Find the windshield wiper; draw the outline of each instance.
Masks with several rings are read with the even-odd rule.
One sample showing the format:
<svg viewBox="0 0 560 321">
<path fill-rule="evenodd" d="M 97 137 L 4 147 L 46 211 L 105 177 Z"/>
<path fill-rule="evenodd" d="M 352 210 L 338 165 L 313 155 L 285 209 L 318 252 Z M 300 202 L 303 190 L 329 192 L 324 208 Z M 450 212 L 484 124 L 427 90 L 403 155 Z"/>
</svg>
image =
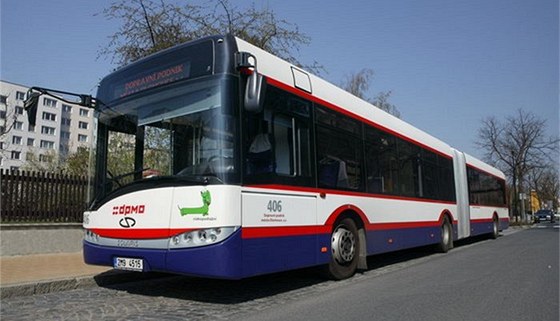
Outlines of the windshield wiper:
<svg viewBox="0 0 560 321">
<path fill-rule="evenodd" d="M 110 181 L 114 181 L 120 187 L 124 186 L 120 183 L 120 179 L 121 179 L 128 176 L 138 174 L 150 169 L 152 168 L 144 168 L 142 169 L 141 169 L 126 173 L 116 176 L 112 174 L 108 169 L 107 172 L 108 176 L 109 174 L 108 180 Z"/>
<path fill-rule="evenodd" d="M 188 181 L 193 183 L 205 185 L 214 184 L 225 184 L 223 180 L 217 176 L 213 175 L 177 175 L 175 176 L 171 176 L 178 179 Z"/>
</svg>

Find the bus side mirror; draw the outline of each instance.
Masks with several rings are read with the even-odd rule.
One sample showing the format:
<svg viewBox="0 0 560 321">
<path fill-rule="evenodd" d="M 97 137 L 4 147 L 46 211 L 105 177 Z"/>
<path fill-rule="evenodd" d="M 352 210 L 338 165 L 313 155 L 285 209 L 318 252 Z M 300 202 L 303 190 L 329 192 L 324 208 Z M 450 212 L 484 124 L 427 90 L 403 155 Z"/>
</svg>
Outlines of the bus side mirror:
<svg viewBox="0 0 560 321">
<path fill-rule="evenodd" d="M 97 105 L 98 101 L 89 95 L 84 95 L 68 92 L 53 89 L 49 89 L 40 87 L 32 87 L 27 91 L 26 98 L 24 101 L 24 108 L 27 112 L 29 125 L 36 126 L 36 117 L 38 109 L 39 97 L 42 95 L 46 95 L 50 96 L 67 103 L 72 104 L 77 104 L 86 107 L 95 109 Z M 54 96 L 51 92 L 77 97 L 80 99 L 78 102 L 74 101 L 70 101 L 62 96 Z"/>
<path fill-rule="evenodd" d="M 255 56 L 247 52 L 237 52 L 235 55 L 235 62 L 236 68 L 246 75 L 249 75 L 247 79 L 244 98 L 244 109 L 249 112 L 258 113 L 262 111 L 264 103 L 266 85 L 266 81 L 264 76 L 258 73 L 257 68 L 257 60 Z"/>
<path fill-rule="evenodd" d="M 245 110 L 249 112 L 258 113 L 262 111 L 264 103 L 266 84 L 265 77 L 254 70 L 248 78 L 247 80 L 245 93 L 244 100 L 244 106 Z"/>
<path fill-rule="evenodd" d="M 36 124 L 36 118 L 38 106 L 39 98 L 42 94 L 38 92 L 34 92 L 30 89 L 27 93 L 27 96 L 24 102 L 24 109 L 26 110 L 29 124 L 33 126 L 37 125 Z"/>
</svg>

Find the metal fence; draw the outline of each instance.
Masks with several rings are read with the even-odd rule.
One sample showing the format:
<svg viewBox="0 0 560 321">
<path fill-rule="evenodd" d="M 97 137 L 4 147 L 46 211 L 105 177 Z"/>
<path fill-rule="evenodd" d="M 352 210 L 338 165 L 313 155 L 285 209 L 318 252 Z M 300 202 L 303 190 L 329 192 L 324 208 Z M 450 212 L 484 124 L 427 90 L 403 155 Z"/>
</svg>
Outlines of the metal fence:
<svg viewBox="0 0 560 321">
<path fill-rule="evenodd" d="M 5 223 L 30 223 L 53 222 L 82 222 L 83 212 L 86 208 L 88 180 L 86 176 L 75 176 L 53 173 L 17 171 L 10 171 L 2 169 L 0 173 L 0 222 Z"/>
</svg>

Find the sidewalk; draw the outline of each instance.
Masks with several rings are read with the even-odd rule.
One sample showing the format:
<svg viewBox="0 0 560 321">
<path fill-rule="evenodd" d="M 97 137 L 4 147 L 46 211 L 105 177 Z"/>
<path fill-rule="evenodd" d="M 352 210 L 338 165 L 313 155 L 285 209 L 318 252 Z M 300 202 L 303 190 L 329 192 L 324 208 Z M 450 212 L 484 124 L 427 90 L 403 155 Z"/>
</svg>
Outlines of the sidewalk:
<svg viewBox="0 0 560 321">
<path fill-rule="evenodd" d="M 0 257 L 0 298 L 5 298 L 62 291 L 100 284 L 118 283 L 126 275 L 131 273 L 111 270 L 111 267 L 86 265 L 83 261 L 82 252 L 68 253 L 42 254 L 16 256 Z"/>
</svg>

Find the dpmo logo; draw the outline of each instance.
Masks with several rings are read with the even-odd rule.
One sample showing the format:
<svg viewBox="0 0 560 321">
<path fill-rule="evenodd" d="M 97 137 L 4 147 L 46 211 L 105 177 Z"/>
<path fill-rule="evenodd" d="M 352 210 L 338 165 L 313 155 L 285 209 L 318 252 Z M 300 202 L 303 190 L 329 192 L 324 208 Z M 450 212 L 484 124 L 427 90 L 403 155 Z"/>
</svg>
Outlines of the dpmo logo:
<svg viewBox="0 0 560 321">
<path fill-rule="evenodd" d="M 128 205 L 124 204 L 126 205 L 114 206 L 113 205 L 112 211 L 112 215 L 125 215 L 140 214 L 144 214 L 145 210 L 145 205 Z"/>
</svg>

